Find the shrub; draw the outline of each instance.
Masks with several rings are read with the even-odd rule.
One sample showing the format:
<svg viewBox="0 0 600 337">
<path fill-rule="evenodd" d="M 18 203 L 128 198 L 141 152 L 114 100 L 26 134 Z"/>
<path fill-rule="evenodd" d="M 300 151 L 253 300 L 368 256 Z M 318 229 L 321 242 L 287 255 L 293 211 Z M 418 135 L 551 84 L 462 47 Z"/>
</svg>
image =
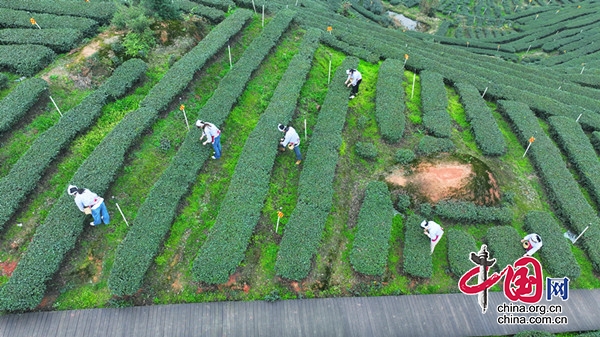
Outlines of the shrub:
<svg viewBox="0 0 600 337">
<path fill-rule="evenodd" d="M 31 76 L 42 69 L 52 61 L 56 55 L 51 49 L 40 45 L 12 45 L 6 46 L 0 45 L 0 69 L 4 69 L 25 76 Z"/>
<path fill-rule="evenodd" d="M 46 46 L 58 53 L 66 52 L 72 49 L 82 40 L 83 36 L 81 32 L 77 30 L 68 28 L 62 28 L 54 29 L 50 28 L 46 29 L 29 29 L 4 29 L 0 30 L 0 44 L 15 44 L 26 45 L 33 44 Z"/>
<path fill-rule="evenodd" d="M 552 216 L 551 214 L 539 211 L 531 211 L 525 216 L 524 223 L 524 228 L 531 233 L 537 233 L 542 239 L 543 245 L 539 252 L 545 270 L 555 277 L 567 277 L 572 281 L 579 277 L 581 270 L 571 250 L 570 241 L 565 239 L 559 224 Z"/>
<path fill-rule="evenodd" d="M 470 253 L 478 251 L 474 238 L 468 233 L 462 230 L 452 228 L 447 231 L 448 259 L 451 271 L 455 275 L 460 277 L 475 266 L 470 259 Z"/>
<path fill-rule="evenodd" d="M 42 95 L 46 90 L 48 86 L 46 81 L 38 78 L 31 78 L 23 82 L 12 90 L 0 103 L 0 134 L 7 131 L 22 117 L 27 113 L 34 104 L 40 100 Z M 8 78 L 4 75 L 0 73 L 0 83 L 3 76 L 5 85 Z"/>
<path fill-rule="evenodd" d="M 406 123 L 405 118 L 404 89 L 400 83 L 399 79 L 403 78 L 403 71 L 404 69 L 402 61 L 391 59 L 387 59 L 380 66 L 376 90 L 376 108 L 375 115 L 382 137 L 386 140 L 393 143 L 397 142 L 402 138 Z"/>
<path fill-rule="evenodd" d="M 398 200 L 396 204 L 398 212 L 404 213 L 408 210 L 411 204 L 411 199 L 410 195 L 402 193 L 398 195 Z"/>
<path fill-rule="evenodd" d="M 166 0 L 141 0 L 141 4 L 145 7 L 150 11 L 155 14 L 161 18 L 166 20 L 170 20 L 177 19 L 180 14 L 178 10 L 174 5 L 172 1 Z"/>
<path fill-rule="evenodd" d="M 423 111 L 423 126 L 436 137 L 450 138 L 452 123 L 450 116 L 446 110 L 448 106 L 448 100 L 443 77 L 437 73 L 429 71 L 423 71 L 420 73 L 421 87 L 421 99 Z"/>
<path fill-rule="evenodd" d="M 322 42 L 327 45 L 334 49 L 344 52 L 345 54 L 354 56 L 367 61 L 367 62 L 374 63 L 379 62 L 380 56 L 366 49 L 354 46 L 352 46 L 345 42 L 339 40 L 332 34 L 323 34 L 322 38 Z"/>
<path fill-rule="evenodd" d="M 198 172 L 211 153 L 197 141 L 199 136 L 196 129 L 188 134 L 171 163 L 152 188 L 148 196 L 140 208 L 129 232 L 115 253 L 115 260 L 108 283 L 111 293 L 117 296 L 130 295 L 138 291 L 144 276 L 154 257 L 176 214 L 179 203 L 197 177 Z M 150 92 L 142 102 L 149 109 L 155 109 L 154 116 L 186 88 L 193 78 L 194 74 L 198 71 L 226 44 L 228 40 L 241 30 L 244 25 L 252 16 L 252 12 L 245 10 L 237 10 L 215 28 L 195 47 L 177 61 Z M 200 112 L 203 117 L 218 125 L 224 121 L 237 97 L 236 93 L 242 90 L 255 63 L 261 60 L 248 62 L 248 56 L 243 56 L 239 61 L 246 60 L 249 64 L 245 67 L 237 66 L 222 79 L 219 86 Z M 251 44 L 247 50 L 254 50 L 258 47 Z M 240 82 L 234 81 L 238 76 Z"/>
<path fill-rule="evenodd" d="M 415 154 L 412 150 L 408 149 L 401 149 L 396 152 L 395 159 L 396 163 L 403 165 L 409 164 L 409 163 L 413 162 L 416 158 Z"/>
<path fill-rule="evenodd" d="M 426 135 L 422 138 L 418 144 L 415 152 L 420 155 L 426 156 L 441 152 L 453 152 L 455 149 L 454 143 L 450 139 L 444 138 L 438 138 Z"/>
<path fill-rule="evenodd" d="M 221 10 L 206 6 L 186 0 L 182 0 L 179 2 L 179 6 L 183 11 L 195 14 L 204 17 L 208 19 L 212 22 L 218 22 L 222 21 L 225 17 L 225 13 Z"/>
<path fill-rule="evenodd" d="M 359 60 L 353 57 L 347 57 L 336 71 L 333 77 L 313 131 L 313 138 L 320 141 L 311 143 L 308 149 L 298 185 L 298 202 L 287 223 L 280 246 L 275 267 L 276 273 L 285 278 L 295 280 L 301 280 L 307 276 L 311 265 L 311 260 L 316 251 L 321 238 L 327 216 L 331 209 L 334 189 L 332 185 L 339 156 L 338 152 L 342 142 L 341 136 L 345 121 L 348 108 L 347 97 L 347 89 L 343 84 L 346 75 L 344 70 L 357 67 Z"/>
<path fill-rule="evenodd" d="M 522 331 L 514 335 L 514 337 L 554 337 L 555 335 L 551 333 L 545 331 L 527 330 L 526 331 Z"/>
<path fill-rule="evenodd" d="M 236 3 L 230 0 L 192 0 L 195 2 L 209 7 L 216 8 L 222 11 L 226 12 L 236 7 Z"/>
<path fill-rule="evenodd" d="M 350 255 L 350 261 L 354 269 L 358 272 L 369 275 L 380 276 L 384 273 L 387 261 L 390 236 L 391 236 L 392 221 L 394 212 L 387 186 L 384 182 L 376 181 L 369 183 L 366 189 L 364 200 L 359 213 L 358 217 L 356 233 Z"/>
<path fill-rule="evenodd" d="M 500 271 L 508 265 L 513 265 L 515 261 L 524 255 L 525 251 L 520 242 L 521 238 L 515 228 L 508 226 L 499 226 L 497 227 L 491 227 L 487 232 L 485 240 L 489 249 L 491 258 L 495 258 L 496 260 L 495 269 Z"/>
<path fill-rule="evenodd" d="M 511 208 L 507 207 L 502 207 L 480 206 L 472 202 L 465 202 L 442 200 L 435 207 L 435 214 L 442 218 L 459 222 L 474 223 L 488 223 L 492 222 L 499 223 L 510 223 L 513 219 L 513 212 Z"/>
<path fill-rule="evenodd" d="M 597 152 L 598 153 L 600 153 L 600 132 L 598 131 L 594 131 L 591 135 L 590 139 L 592 144 Z"/>
<path fill-rule="evenodd" d="M 503 155 L 506 151 L 506 145 L 503 134 L 501 133 L 489 107 L 488 107 L 476 88 L 470 84 L 456 83 L 455 86 L 458 91 L 462 103 L 464 107 L 468 122 L 470 123 L 477 145 L 484 155 L 495 156 Z"/>
<path fill-rule="evenodd" d="M 141 34 L 148 29 L 150 29 L 150 26 L 154 23 L 154 19 L 147 17 L 142 7 L 138 6 L 120 6 L 118 10 L 112 19 L 111 23 L 119 29 L 128 29 L 137 34 Z"/>
<path fill-rule="evenodd" d="M 415 277 L 430 278 L 433 272 L 433 265 L 430 250 L 430 240 L 427 236 L 423 234 L 423 229 L 419 226 L 423 219 L 422 217 L 413 214 L 408 216 L 405 227 L 405 244 L 403 252 L 403 268 L 406 273 Z"/>
<path fill-rule="evenodd" d="M 8 86 L 8 77 L 4 74 L 0 73 L 0 89 L 3 89 Z M 0 115 L 1 117 L 1 113 Z"/>
<path fill-rule="evenodd" d="M 378 154 L 377 149 L 373 143 L 361 142 L 357 142 L 355 146 L 355 150 L 358 156 L 365 159 L 370 160 L 374 160 L 377 156 Z"/>
</svg>

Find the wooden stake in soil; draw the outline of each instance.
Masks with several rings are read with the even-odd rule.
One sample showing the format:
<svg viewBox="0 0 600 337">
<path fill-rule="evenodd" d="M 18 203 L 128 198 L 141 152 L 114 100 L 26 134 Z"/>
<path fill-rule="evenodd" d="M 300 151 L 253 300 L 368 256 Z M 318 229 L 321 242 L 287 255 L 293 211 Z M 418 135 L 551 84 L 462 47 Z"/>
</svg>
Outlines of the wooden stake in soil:
<svg viewBox="0 0 600 337">
<path fill-rule="evenodd" d="M 412 86 L 411 99 L 412 99 L 414 95 L 414 91 L 416 78 L 416 73 L 414 73 L 413 76 L 413 82 Z"/>
<path fill-rule="evenodd" d="M 59 115 L 62 117 L 63 116 L 59 108 L 51 96 L 49 96 L 50 99 L 54 105 L 56 109 L 59 113 Z"/>
<path fill-rule="evenodd" d="M 129 227 L 128 221 L 126 219 L 123 212 L 122 211 L 118 204 L 119 203 L 115 203 L 117 207 L 125 222 L 128 227 Z"/>
<path fill-rule="evenodd" d="M 531 145 L 535 140 L 535 139 L 536 138 L 532 137 L 528 140 L 528 144 L 529 143 L 527 148 L 522 157 L 524 158 L 529 149 Z"/>
<path fill-rule="evenodd" d="M 230 65 L 230 69 L 232 69 L 232 59 L 230 46 L 228 43 L 228 49 L 229 59 Z"/>
<path fill-rule="evenodd" d="M 280 223 L 280 219 L 285 215 L 280 211 L 277 212 L 277 217 L 276 232 L 277 234 L 279 223 Z"/>
<path fill-rule="evenodd" d="M 185 106 L 182 104 L 181 106 L 180 104 L 180 109 L 183 113 L 186 124 L 188 131 L 190 131 L 189 123 L 187 117 L 185 110 Z"/>
</svg>

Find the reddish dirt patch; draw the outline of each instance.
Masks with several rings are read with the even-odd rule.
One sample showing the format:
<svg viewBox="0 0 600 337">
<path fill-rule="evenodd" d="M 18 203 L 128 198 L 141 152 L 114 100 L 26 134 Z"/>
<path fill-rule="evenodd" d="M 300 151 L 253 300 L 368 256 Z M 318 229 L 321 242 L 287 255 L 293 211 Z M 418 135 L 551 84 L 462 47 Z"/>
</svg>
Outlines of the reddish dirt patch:
<svg viewBox="0 0 600 337">
<path fill-rule="evenodd" d="M 297 293 L 301 292 L 301 287 L 300 287 L 298 282 L 292 282 L 291 285 L 293 291 Z"/>
<path fill-rule="evenodd" d="M 434 203 L 438 201 L 452 196 L 465 187 L 469 182 L 473 175 L 472 165 L 457 163 L 444 163 L 440 164 L 422 163 L 418 165 L 412 174 L 407 173 L 401 169 L 394 172 L 386 178 L 386 181 L 404 187 L 412 185 L 429 200 Z"/>
<path fill-rule="evenodd" d="M 250 289 L 250 286 L 248 284 L 244 283 L 244 285 L 242 289 L 244 292 L 244 293 L 248 294 Z"/>
<path fill-rule="evenodd" d="M 2 277 L 3 276 L 11 276 L 16 267 L 18 262 L 16 261 L 7 261 L 5 262 L 0 262 L 0 268 Z"/>
<path fill-rule="evenodd" d="M 171 287 L 173 291 L 173 292 L 178 293 L 182 291 L 183 287 L 183 285 L 180 279 L 181 276 L 182 275 L 178 274 L 175 280 L 172 284 Z"/>
</svg>

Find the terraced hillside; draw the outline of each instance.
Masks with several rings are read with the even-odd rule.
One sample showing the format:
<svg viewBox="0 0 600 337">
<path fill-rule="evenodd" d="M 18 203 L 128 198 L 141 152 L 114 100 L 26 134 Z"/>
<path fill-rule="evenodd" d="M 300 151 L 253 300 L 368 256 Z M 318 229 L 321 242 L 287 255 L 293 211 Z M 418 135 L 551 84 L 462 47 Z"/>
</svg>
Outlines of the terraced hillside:
<svg viewBox="0 0 600 337">
<path fill-rule="evenodd" d="M 544 246 L 538 254 L 547 276 L 569 277 L 574 288 L 600 288 L 599 158 L 600 93 L 594 43 L 600 4 L 594 2 L 442 1 L 427 14 L 437 22 L 433 33 L 396 29 L 386 10 L 416 14 L 418 4 L 409 2 L 262 1 L 181 0 L 174 3 L 182 12 L 177 20 L 148 19 L 146 34 L 125 23 L 121 31 L 115 28 L 126 14 L 142 20 L 143 15 L 109 1 L 0 1 L 0 72 L 0 139 L 0 310 L 7 312 L 225 300 L 247 300 L 458 292 L 457 280 L 468 268 L 468 253 L 487 242 L 494 257 L 508 264 L 523 253 L 518 238 L 533 230 L 543 237 Z M 459 187 L 467 192 L 443 191 L 442 197 L 431 197 L 435 184 L 425 188 L 399 183 L 392 178 L 441 163 L 468 167 L 486 183 Z M 71 183 L 104 195 L 112 220 L 109 226 L 92 227 L 64 190 Z M 223 157 L 213 161 L 211 146 L 202 146 L 195 119 L 210 121 L 222 130 Z M 303 159 L 298 166 L 291 151 L 278 152 L 279 123 L 291 125 L 300 133 Z M 418 225 L 425 218 L 437 220 L 448 233 L 430 256 L 429 243 Z M 357 68 L 364 76 L 357 98 L 350 100 L 345 81 L 348 68 Z M 562 236 L 565 231 L 580 233 L 587 228 L 575 246 Z M 148 49 L 130 41 L 152 41 Z M 83 52 L 94 44 L 98 50 L 90 56 Z"/>
</svg>

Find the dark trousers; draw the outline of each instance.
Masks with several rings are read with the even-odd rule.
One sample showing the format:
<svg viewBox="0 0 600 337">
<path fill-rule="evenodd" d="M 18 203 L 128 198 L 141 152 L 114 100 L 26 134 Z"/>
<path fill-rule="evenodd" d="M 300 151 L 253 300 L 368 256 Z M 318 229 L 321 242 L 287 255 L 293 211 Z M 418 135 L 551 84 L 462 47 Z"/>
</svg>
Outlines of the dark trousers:
<svg viewBox="0 0 600 337">
<path fill-rule="evenodd" d="M 351 91 L 351 95 L 356 95 L 359 89 L 359 86 L 362 81 L 362 79 L 361 79 L 359 80 L 358 80 L 355 86 L 352 86 Z"/>
</svg>

